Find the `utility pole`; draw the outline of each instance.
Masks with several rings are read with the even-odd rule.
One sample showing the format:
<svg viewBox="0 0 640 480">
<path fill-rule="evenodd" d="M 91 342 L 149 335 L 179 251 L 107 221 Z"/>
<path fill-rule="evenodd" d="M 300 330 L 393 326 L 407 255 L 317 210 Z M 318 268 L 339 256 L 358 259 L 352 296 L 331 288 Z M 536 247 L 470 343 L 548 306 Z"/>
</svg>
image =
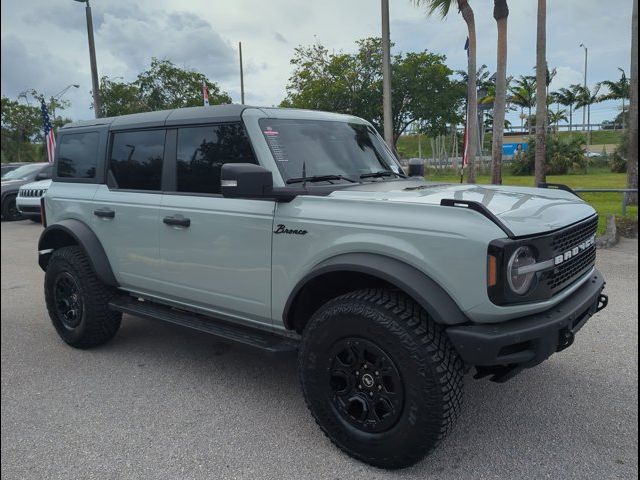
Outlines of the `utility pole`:
<svg viewBox="0 0 640 480">
<path fill-rule="evenodd" d="M 240 74 L 241 96 L 241 104 L 245 104 L 244 82 L 243 73 L 243 64 L 242 49 L 242 45 L 240 41 L 239 43 L 239 52 Z"/>
<path fill-rule="evenodd" d="M 382 16 L 382 32 L 383 66 L 383 113 L 384 137 L 390 149 L 394 151 L 392 114 L 391 77 L 390 40 L 389 15 L 389 0 L 381 0 Z"/>
<path fill-rule="evenodd" d="M 584 48 L 584 87 L 586 93 L 587 85 L 587 80 L 588 58 L 588 48 L 582 43 L 581 42 L 580 47 Z M 586 108 L 583 108 L 583 129 L 585 128 L 586 116 Z"/>
<path fill-rule="evenodd" d="M 96 59 L 94 38 L 92 18 L 91 8 L 88 0 L 74 0 L 80 3 L 85 3 L 86 18 L 87 26 L 90 61 L 92 80 L 93 106 L 96 118 L 99 118 L 101 114 L 101 103 L 99 89 L 99 83 Z"/>
</svg>

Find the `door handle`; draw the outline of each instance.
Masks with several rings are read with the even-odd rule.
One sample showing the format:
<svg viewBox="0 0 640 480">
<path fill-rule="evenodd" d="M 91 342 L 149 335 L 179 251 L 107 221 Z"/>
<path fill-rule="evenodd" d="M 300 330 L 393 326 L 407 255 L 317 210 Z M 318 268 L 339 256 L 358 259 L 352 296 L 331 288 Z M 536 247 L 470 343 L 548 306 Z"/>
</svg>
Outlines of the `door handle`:
<svg viewBox="0 0 640 480">
<path fill-rule="evenodd" d="M 114 218 L 115 216 L 115 211 L 110 209 L 98 209 L 93 211 L 94 215 L 101 218 Z"/>
<path fill-rule="evenodd" d="M 179 215 L 175 215 L 177 216 L 168 216 L 163 218 L 163 222 L 167 225 L 173 226 L 188 227 L 190 226 L 190 219 Z"/>
</svg>

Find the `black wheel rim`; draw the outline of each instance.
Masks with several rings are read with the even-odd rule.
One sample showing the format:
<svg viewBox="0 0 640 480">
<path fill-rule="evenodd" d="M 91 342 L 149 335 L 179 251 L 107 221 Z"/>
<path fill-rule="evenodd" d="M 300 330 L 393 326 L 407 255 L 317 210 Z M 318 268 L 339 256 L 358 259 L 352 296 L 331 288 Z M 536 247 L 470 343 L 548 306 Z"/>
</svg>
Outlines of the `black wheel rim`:
<svg viewBox="0 0 640 480">
<path fill-rule="evenodd" d="M 329 368 L 329 381 L 332 394 L 332 403 L 339 415 L 350 424 L 365 432 L 381 432 L 387 430 L 397 423 L 402 412 L 404 401 L 404 389 L 402 379 L 398 370 L 391 358 L 379 347 L 370 341 L 359 338 L 345 338 L 336 342 L 331 350 L 331 362 Z"/>
<path fill-rule="evenodd" d="M 54 282 L 54 296 L 56 312 L 58 317 L 66 328 L 73 329 L 77 327 L 82 319 L 83 307 L 82 299 L 79 287 L 74 277 L 69 272 L 62 272 L 56 278 Z"/>
<path fill-rule="evenodd" d="M 6 212 L 8 219 L 12 220 L 17 219 L 21 217 L 21 214 L 17 207 L 15 196 L 7 200 L 8 202 Z"/>
</svg>

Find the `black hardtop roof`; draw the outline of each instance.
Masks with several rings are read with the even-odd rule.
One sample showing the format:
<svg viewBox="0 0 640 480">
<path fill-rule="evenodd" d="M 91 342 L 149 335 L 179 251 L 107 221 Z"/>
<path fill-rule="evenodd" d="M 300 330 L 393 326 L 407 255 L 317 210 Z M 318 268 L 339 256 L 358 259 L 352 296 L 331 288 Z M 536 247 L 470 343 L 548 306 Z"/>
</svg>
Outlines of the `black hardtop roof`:
<svg viewBox="0 0 640 480">
<path fill-rule="evenodd" d="M 121 130 L 133 128 L 141 128 L 163 126 L 198 124 L 214 122 L 226 122 L 239 121 L 242 113 L 246 108 L 253 108 L 246 105 L 232 104 L 192 107 L 141 113 L 79 121 L 64 125 L 62 129 L 67 129 L 98 126 L 107 126 L 112 130 Z"/>
</svg>

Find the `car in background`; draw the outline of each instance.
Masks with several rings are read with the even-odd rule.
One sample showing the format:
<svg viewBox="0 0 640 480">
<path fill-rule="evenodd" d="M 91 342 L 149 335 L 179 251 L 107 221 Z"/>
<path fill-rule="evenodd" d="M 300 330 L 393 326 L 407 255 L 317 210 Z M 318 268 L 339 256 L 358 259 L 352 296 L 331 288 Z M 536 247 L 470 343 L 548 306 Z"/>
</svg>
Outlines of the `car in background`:
<svg viewBox="0 0 640 480">
<path fill-rule="evenodd" d="M 41 199 L 48 189 L 52 181 L 51 179 L 47 179 L 22 185 L 19 190 L 16 202 L 17 207 L 22 216 L 36 222 L 41 223 Z"/>
<path fill-rule="evenodd" d="M 18 209 L 16 203 L 19 188 L 23 185 L 37 181 L 50 179 L 52 175 L 52 163 L 43 162 L 41 163 L 29 163 L 21 166 L 3 175 L 1 181 L 1 198 L 0 209 L 2 221 L 11 221 L 20 220 L 24 218 L 22 214 Z"/>
<path fill-rule="evenodd" d="M 19 167 L 25 164 L 25 162 L 14 162 L 10 163 L 3 163 L 0 168 L 0 176 L 4 176 L 7 173 L 18 168 Z"/>
</svg>

